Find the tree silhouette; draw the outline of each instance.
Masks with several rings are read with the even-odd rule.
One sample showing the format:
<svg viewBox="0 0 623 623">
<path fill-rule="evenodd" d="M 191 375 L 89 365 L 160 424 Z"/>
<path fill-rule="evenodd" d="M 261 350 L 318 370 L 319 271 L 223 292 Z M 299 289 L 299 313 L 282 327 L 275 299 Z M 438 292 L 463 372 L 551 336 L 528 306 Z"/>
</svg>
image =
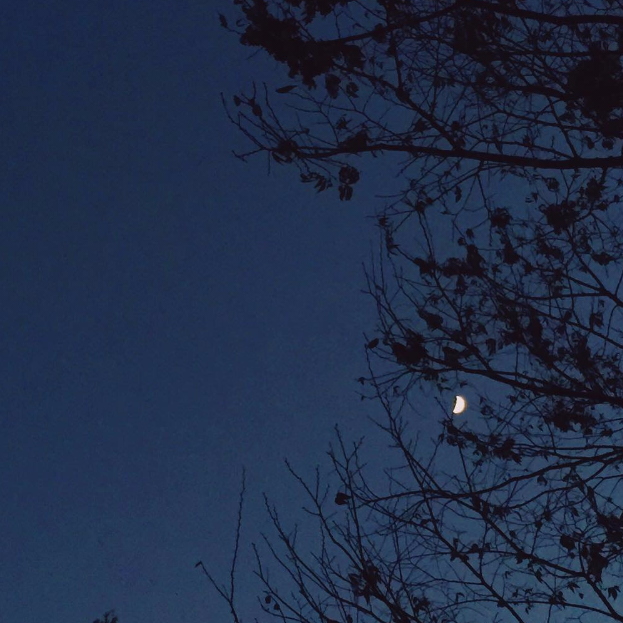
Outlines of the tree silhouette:
<svg viewBox="0 0 623 623">
<path fill-rule="evenodd" d="M 504 173 L 524 178 L 536 170 L 549 173 L 590 169 L 612 169 L 623 165 L 623 156 L 615 144 L 623 135 L 623 78 L 619 49 L 623 24 L 619 1 L 588 3 L 566 0 L 556 2 L 459 0 L 455 1 L 373 0 L 235 0 L 243 12 L 234 30 L 222 19 L 223 26 L 239 34 L 243 45 L 259 48 L 287 67 L 292 83 L 268 92 L 234 96 L 230 117 L 257 147 L 239 157 L 265 151 L 276 163 L 297 165 L 303 182 L 313 183 L 321 191 L 339 182 L 340 198 L 349 199 L 361 173 L 353 164 L 355 157 L 397 154 L 405 158 L 401 170 L 414 169 L 412 207 L 442 200 L 448 194 L 459 196 L 466 184 L 484 175 Z"/>
<path fill-rule="evenodd" d="M 425 623 L 491 621 L 623 621 L 623 607 L 618 603 L 623 559 L 622 431 L 623 373 L 621 176 L 623 127 L 623 3 L 534 0 L 459 1 L 235 0 L 243 14 L 235 26 L 243 44 L 261 48 L 287 67 L 292 82 L 269 93 L 236 96 L 230 118 L 257 146 L 251 153 L 266 152 L 276 163 L 298 166 L 303 182 L 313 182 L 321 192 L 339 181 L 340 199 L 349 200 L 362 172 L 353 163 L 357 157 L 399 154 L 406 188 L 395 195 L 378 216 L 382 252 L 366 273 L 368 290 L 378 309 L 379 327 L 365 340 L 369 373 L 360 379 L 365 396 L 376 399 L 385 417 L 376 423 L 389 438 L 397 456 L 381 492 L 363 463 L 361 442 L 350 446 L 337 429 L 338 446 L 329 453 L 338 482 L 311 485 L 288 464 L 288 469 L 307 493 L 322 536 L 319 552 L 306 557 L 268 500 L 265 504 L 282 548 L 265 543 L 292 582 L 291 593 L 269 576 L 257 549 L 258 575 L 265 587 L 264 612 L 292 621 L 383 621 Z M 432 417 L 410 402 L 413 388 L 438 391 L 444 414 L 457 388 L 469 388 L 472 417 L 444 417 L 430 445 L 412 441 L 404 408 L 413 406 L 410 417 Z"/>
<path fill-rule="evenodd" d="M 118 618 L 115 614 L 113 609 L 110 611 L 106 612 L 103 619 L 99 619 L 99 618 L 93 621 L 93 623 L 118 623 Z"/>
</svg>

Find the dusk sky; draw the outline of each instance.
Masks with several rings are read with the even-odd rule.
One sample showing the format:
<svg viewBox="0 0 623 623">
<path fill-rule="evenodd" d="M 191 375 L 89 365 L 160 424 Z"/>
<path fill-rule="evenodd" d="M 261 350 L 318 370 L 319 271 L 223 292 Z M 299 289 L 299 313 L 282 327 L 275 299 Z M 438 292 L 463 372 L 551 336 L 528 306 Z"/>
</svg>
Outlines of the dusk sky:
<svg viewBox="0 0 623 623">
<path fill-rule="evenodd" d="M 299 182 L 295 170 L 276 169 L 269 178 L 264 157 L 243 165 L 230 151 L 247 149 L 248 143 L 228 121 L 221 106 L 220 91 L 230 97 L 253 80 L 275 79 L 276 67 L 220 29 L 216 10 L 231 15 L 231 4 L 183 0 L 44 3 L 22 0 L 5 3 L 2 14 L 2 211 L 0 275 L 2 280 L 1 485 L 4 512 L 0 513 L 0 620 L 4 623 L 47 621 L 87 623 L 114 607 L 122 623 L 230 621 L 228 610 L 193 565 L 200 559 L 225 581 L 232 550 L 241 468 L 247 465 L 248 491 L 239 592 L 243 613 L 257 612 L 250 568 L 250 542 L 269 529 L 262 506 L 263 491 L 293 520 L 301 520 L 300 495 L 285 472 L 284 456 L 311 478 L 316 463 L 329 470 L 326 451 L 337 422 L 349 439 L 372 434 L 371 447 L 382 447 L 366 417 L 379 414 L 373 404 L 359 400 L 356 378 L 366 373 L 363 332 L 373 332 L 377 314 L 371 300 L 360 293 L 365 284 L 361 266 L 377 243 L 372 216 L 380 203 L 362 189 L 350 203 L 341 203 L 335 194 L 319 195 Z"/>
<path fill-rule="evenodd" d="M 299 180 L 298 170 L 273 164 L 270 177 L 265 153 L 244 163 L 232 154 L 254 148 L 226 116 L 221 101 L 265 82 L 279 107 L 277 88 L 293 83 L 284 69 L 219 26 L 219 11 L 235 24 L 236 14 L 232 0 L 90 0 L 63 2 L 8 0 L 0 16 L 0 164 L 2 172 L 0 238 L 0 492 L 0 623 L 90 623 L 113 608 L 122 623 L 234 623 L 228 608 L 195 564 L 201 560 L 221 584 L 228 581 L 235 536 L 241 473 L 246 467 L 247 485 L 237 583 L 237 602 L 243 623 L 260 622 L 262 587 L 254 576 L 253 542 L 258 542 L 268 568 L 279 569 L 261 545 L 262 533 L 278 542 L 264 507 L 263 493 L 277 506 L 285 527 L 300 526 L 299 543 L 303 552 L 317 545 L 317 525 L 302 509 L 306 497 L 285 469 L 284 458 L 310 483 L 317 467 L 330 478 L 331 463 L 326 454 L 338 424 L 347 443 L 365 437 L 363 459 L 369 461 L 368 481 L 379 494 L 385 493 L 383 468 L 396 464 L 389 440 L 370 420 L 384 417 L 379 403 L 360 400 L 358 378 L 367 374 L 365 340 L 378 336 L 375 301 L 365 294 L 364 267 L 379 250 L 379 231 L 374 217 L 404 185 L 395 156 L 352 162 L 364 171 L 351 202 L 339 202 L 337 189 L 319 194 Z M 410 394 L 415 408 L 405 416 L 426 452 L 451 410 L 455 388 L 440 399 L 426 388 Z M 521 184 L 505 182 L 490 190 L 497 205 L 523 206 Z M 454 252 L 447 219 L 443 230 L 432 208 L 431 225 L 442 254 Z M 445 445 L 436 456 L 447 476 L 463 466 Z M 463 417 L 478 423 L 478 409 L 472 403 Z M 482 218 L 472 205 L 465 218 Z M 479 393 L 490 390 L 477 379 Z"/>
</svg>

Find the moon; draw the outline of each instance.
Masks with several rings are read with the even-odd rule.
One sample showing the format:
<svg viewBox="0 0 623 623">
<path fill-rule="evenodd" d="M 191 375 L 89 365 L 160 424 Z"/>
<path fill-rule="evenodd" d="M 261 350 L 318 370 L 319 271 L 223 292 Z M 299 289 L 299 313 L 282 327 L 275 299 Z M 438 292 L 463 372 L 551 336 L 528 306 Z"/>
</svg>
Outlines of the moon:
<svg viewBox="0 0 623 623">
<path fill-rule="evenodd" d="M 464 412 L 467 407 L 467 400 L 462 396 L 458 395 L 455 396 L 454 405 L 452 410 L 453 414 L 458 415 Z"/>
</svg>

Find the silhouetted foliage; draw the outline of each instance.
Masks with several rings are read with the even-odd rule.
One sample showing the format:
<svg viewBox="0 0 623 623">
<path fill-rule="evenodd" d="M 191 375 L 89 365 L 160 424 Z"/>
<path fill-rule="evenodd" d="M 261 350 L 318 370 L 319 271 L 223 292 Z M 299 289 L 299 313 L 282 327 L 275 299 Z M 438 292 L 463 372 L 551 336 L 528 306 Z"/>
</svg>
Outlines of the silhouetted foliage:
<svg viewBox="0 0 623 623">
<path fill-rule="evenodd" d="M 296 589 L 290 593 L 269 576 L 258 553 L 258 575 L 282 614 L 294 621 L 391 621 L 395 623 L 467 623 L 473 621 L 623 621 L 623 608 L 617 602 L 623 577 L 623 420 L 619 411 L 623 404 L 623 222 L 620 190 L 623 159 L 623 5 L 620 1 L 478 0 L 341 0 L 235 0 L 243 14 L 237 26 L 243 44 L 261 48 L 285 65 L 297 87 L 279 95 L 292 103 L 274 108 L 267 90 L 237 97 L 238 113 L 230 118 L 274 161 L 299 167 L 302 180 L 322 191 L 339 182 L 340 198 L 348 199 L 364 171 L 353 165 L 355 157 L 400 154 L 405 189 L 392 196 L 378 217 L 381 253 L 367 273 L 368 290 L 378 309 L 379 324 L 364 345 L 370 373 L 359 379 L 367 398 L 376 398 L 386 417 L 377 424 L 387 434 L 400 462 L 387 471 L 387 491 L 373 490 L 361 457 L 361 442 L 349 447 L 338 430 L 338 447 L 329 453 L 339 482 L 323 489 L 319 476 L 312 486 L 287 465 L 307 493 L 322 536 L 319 552 L 306 557 L 271 505 L 266 505 L 284 552 L 267 543 Z M 437 426 L 428 406 L 410 404 L 414 388 L 438 391 L 445 415 L 458 387 L 470 390 L 470 417 L 441 419 L 431 446 L 418 445 L 408 435 L 405 407 L 411 405 L 413 418 L 432 418 L 427 431 Z"/>
<path fill-rule="evenodd" d="M 347 504 L 349 499 L 351 497 L 342 492 L 338 492 L 335 497 L 335 500 L 334 500 L 337 505 L 345 505 Z"/>
<path fill-rule="evenodd" d="M 614 0 L 590 4 L 571 0 L 555 2 L 455 0 L 371 0 L 361 3 L 349 0 L 319 2 L 298 0 L 234 0 L 241 12 L 235 31 L 244 45 L 261 49 L 286 68 L 290 79 L 299 82 L 276 90 L 285 95 L 276 111 L 267 91 L 233 97 L 238 110 L 228 114 L 257 147 L 252 153 L 266 152 L 277 162 L 297 165 L 305 182 L 312 175 L 324 180 L 321 191 L 340 181 L 340 198 L 348 198 L 358 178 L 359 169 L 346 161 L 356 156 L 397 153 L 405 158 L 400 170 L 417 169 L 409 190 L 416 189 L 413 202 L 441 201 L 448 195 L 460 196 L 465 183 L 483 174 L 506 173 L 522 178 L 535 169 L 554 172 L 621 167 L 623 157 L 615 145 L 623 136 L 623 76 L 619 50 L 623 37 L 623 18 Z M 336 173 L 347 166 L 358 173 L 352 180 L 342 181 Z"/>
<path fill-rule="evenodd" d="M 118 623 L 119 619 L 118 618 L 114 613 L 114 609 L 110 611 L 106 612 L 103 619 L 99 619 L 99 618 L 93 621 L 93 623 Z"/>
</svg>

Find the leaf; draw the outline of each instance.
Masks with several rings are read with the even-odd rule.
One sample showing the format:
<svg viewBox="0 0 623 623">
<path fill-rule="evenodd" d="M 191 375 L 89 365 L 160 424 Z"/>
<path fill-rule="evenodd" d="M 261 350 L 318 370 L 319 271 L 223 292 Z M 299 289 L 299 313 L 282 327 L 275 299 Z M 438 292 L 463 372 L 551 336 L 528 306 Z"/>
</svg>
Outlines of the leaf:
<svg viewBox="0 0 623 623">
<path fill-rule="evenodd" d="M 410 97 L 408 91 L 407 91 L 403 88 L 398 88 L 395 93 L 398 100 L 404 103 L 409 104 L 410 102 Z"/>
<path fill-rule="evenodd" d="M 338 492 L 335 497 L 335 500 L 334 500 L 337 505 L 346 505 L 350 498 L 351 497 L 346 494 L 342 492 Z"/>
<path fill-rule="evenodd" d="M 603 313 L 601 312 L 594 312 L 590 314 L 589 322 L 591 330 L 594 327 L 603 327 Z"/>
<path fill-rule="evenodd" d="M 218 14 L 220 23 L 223 28 L 228 28 L 228 26 L 225 16 L 220 13 Z"/>
<path fill-rule="evenodd" d="M 428 354 L 422 337 L 418 334 L 413 334 L 408 341 L 406 345 L 399 342 L 395 342 L 391 344 L 392 351 L 398 363 L 406 366 L 419 364 Z"/>
<path fill-rule="evenodd" d="M 242 101 L 241 100 L 238 96 L 234 95 L 233 98 L 234 103 L 237 107 L 241 105 Z"/>
<path fill-rule="evenodd" d="M 434 273 L 434 265 L 432 261 L 427 261 L 421 258 L 414 258 L 413 263 L 418 266 L 421 275 L 426 275 Z"/>
<path fill-rule="evenodd" d="M 353 189 L 351 185 L 345 184 L 341 184 L 339 187 L 339 196 L 341 201 L 347 201 L 351 199 L 353 194 Z"/>
<path fill-rule="evenodd" d="M 369 342 L 366 347 L 368 349 L 374 349 L 379 343 L 379 339 L 377 338 L 375 338 Z"/>
<path fill-rule="evenodd" d="M 575 547 L 575 543 L 574 539 L 570 536 L 565 534 L 562 534 L 560 538 L 560 543 L 563 547 L 569 551 L 571 551 L 576 548 Z"/>
<path fill-rule="evenodd" d="M 252 107 L 252 113 L 256 116 L 261 118 L 263 113 L 261 108 L 258 104 L 254 104 Z"/>
<path fill-rule="evenodd" d="M 484 259 L 475 245 L 471 244 L 467 244 L 467 256 L 466 261 L 467 265 L 473 274 L 479 275 L 483 274 L 483 269 L 482 264 Z M 470 238 L 470 230 L 467 230 L 466 235 Z"/>
<path fill-rule="evenodd" d="M 351 153 L 357 153 L 358 151 L 366 149 L 368 142 L 368 138 L 366 130 L 360 130 L 360 131 L 343 141 L 342 146 L 343 149 Z"/>
<path fill-rule="evenodd" d="M 447 346 L 443 346 L 442 348 L 444 355 L 444 361 L 447 365 L 452 366 L 459 366 L 460 362 L 461 352 L 456 349 Z"/>
<path fill-rule="evenodd" d="M 559 181 L 555 178 L 547 177 L 549 178 L 545 178 L 546 185 L 548 190 L 552 192 L 558 192 L 558 191 L 560 187 Z"/>
<path fill-rule="evenodd" d="M 520 259 L 520 257 L 515 250 L 512 244 L 507 240 L 504 245 L 502 252 L 502 258 L 504 262 L 509 265 L 513 265 L 517 263 Z"/>
<path fill-rule="evenodd" d="M 284 94 L 289 92 L 293 90 L 298 85 L 287 85 L 276 89 L 276 93 Z"/>
<path fill-rule="evenodd" d="M 491 227 L 501 229 L 505 229 L 510 223 L 511 219 L 509 211 L 505 208 L 496 208 L 491 214 L 490 221 Z"/>
<path fill-rule="evenodd" d="M 440 330 L 443 326 L 443 320 L 441 316 L 437 314 L 431 313 L 424 310 L 419 310 L 418 314 L 426 323 L 429 329 L 434 330 Z"/>
<path fill-rule="evenodd" d="M 350 120 L 343 116 L 337 121 L 336 125 L 336 129 L 339 130 L 345 130 L 350 122 Z"/>
<path fill-rule="evenodd" d="M 328 73 L 325 77 L 325 87 L 329 95 L 332 99 L 336 99 L 339 94 L 339 88 L 341 80 L 337 75 Z"/>
<path fill-rule="evenodd" d="M 359 88 L 357 84 L 352 81 L 348 83 L 346 87 L 346 91 L 347 95 L 353 98 L 357 98 L 358 96 L 358 92 Z"/>
<path fill-rule="evenodd" d="M 355 168 L 349 165 L 346 165 L 341 168 L 339 172 L 339 178 L 341 183 L 346 185 L 358 183 L 356 182 L 359 181 L 360 177 L 359 171 Z"/>
<path fill-rule="evenodd" d="M 591 258 L 601 265 L 605 266 L 615 259 L 611 255 L 603 251 L 599 253 L 592 253 Z"/>
</svg>

